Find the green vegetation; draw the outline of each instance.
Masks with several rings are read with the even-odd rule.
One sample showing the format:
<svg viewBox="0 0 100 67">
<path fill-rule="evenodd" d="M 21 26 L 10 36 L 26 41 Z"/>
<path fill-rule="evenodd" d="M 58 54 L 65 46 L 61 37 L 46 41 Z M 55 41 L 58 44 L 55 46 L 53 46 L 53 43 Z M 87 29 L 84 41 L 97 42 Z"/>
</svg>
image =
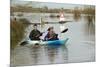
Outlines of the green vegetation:
<svg viewBox="0 0 100 67">
<path fill-rule="evenodd" d="M 85 14 L 88 14 L 95 15 L 95 6 L 88 6 L 84 7 L 83 11 L 81 11 Z"/>
<path fill-rule="evenodd" d="M 10 27 L 11 31 L 11 35 L 10 33 L 11 41 L 11 48 L 12 50 L 15 46 L 16 47 L 17 44 L 23 39 L 26 27 L 28 27 L 28 25 L 22 23 L 26 22 L 28 21 L 23 20 L 25 21 L 22 20 L 16 21 L 16 19 L 14 19 L 12 20 L 11 21 Z"/>
<path fill-rule="evenodd" d="M 75 7 L 73 11 L 74 17 L 76 20 L 80 18 L 81 14 L 86 14 L 87 16 L 88 23 L 89 22 L 91 22 L 94 17 L 95 19 L 95 6 L 87 5 L 89 6 L 85 6 L 82 8 Z"/>
<path fill-rule="evenodd" d="M 85 7 L 79 8 L 79 7 L 75 7 L 74 10 L 73 9 L 68 9 L 66 8 L 66 9 L 65 8 L 54 8 L 53 10 L 52 8 L 48 8 L 47 6 L 44 6 L 45 7 L 39 8 L 39 7 L 27 6 L 27 5 L 26 6 L 24 5 L 23 7 L 22 5 L 11 6 L 11 14 L 12 12 L 30 12 L 30 13 L 59 13 L 62 9 L 65 13 L 75 13 L 78 12 L 82 14 L 95 14 L 95 6 L 89 5 L 83 7 Z M 76 11 L 74 12 L 74 11 Z"/>
<path fill-rule="evenodd" d="M 76 8 L 75 7 L 73 11 L 74 17 L 74 18 L 76 21 L 80 18 L 81 14 L 81 10 L 77 7 Z"/>
<path fill-rule="evenodd" d="M 87 14 L 87 19 L 89 23 L 93 21 L 93 18 L 95 22 L 95 7 L 89 6 L 85 8 L 84 9 L 84 13 Z"/>
<path fill-rule="evenodd" d="M 42 8 L 37 8 L 29 6 L 11 6 L 11 12 L 24 12 L 37 13 L 58 13 L 62 10 L 58 8 L 59 9 L 55 8 L 57 9 L 50 9 L 46 6 L 45 6 Z M 69 9 L 63 9 L 64 12 L 68 13 L 73 12 Z"/>
</svg>

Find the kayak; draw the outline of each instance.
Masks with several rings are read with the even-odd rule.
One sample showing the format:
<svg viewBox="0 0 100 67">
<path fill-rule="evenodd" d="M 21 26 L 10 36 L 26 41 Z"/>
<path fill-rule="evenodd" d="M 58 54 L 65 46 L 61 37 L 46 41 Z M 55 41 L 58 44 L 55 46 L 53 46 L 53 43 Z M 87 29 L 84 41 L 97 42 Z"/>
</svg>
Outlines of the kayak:
<svg viewBox="0 0 100 67">
<path fill-rule="evenodd" d="M 48 41 L 45 43 L 49 46 L 57 46 L 66 45 L 64 44 L 68 41 L 68 37 L 67 39 L 61 40 Z"/>
<path fill-rule="evenodd" d="M 26 41 L 28 43 L 24 44 L 28 46 L 41 45 L 54 46 L 59 46 L 63 45 L 67 42 L 69 38 L 65 38 L 67 39 L 59 40 L 47 41 L 34 41 L 30 40 Z"/>
</svg>

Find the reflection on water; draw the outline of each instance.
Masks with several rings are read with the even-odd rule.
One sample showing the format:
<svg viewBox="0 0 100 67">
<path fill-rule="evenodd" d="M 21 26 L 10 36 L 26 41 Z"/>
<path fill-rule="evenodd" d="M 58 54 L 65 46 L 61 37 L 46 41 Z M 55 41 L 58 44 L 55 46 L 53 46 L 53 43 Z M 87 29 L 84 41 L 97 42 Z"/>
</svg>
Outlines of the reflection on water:
<svg viewBox="0 0 100 67">
<path fill-rule="evenodd" d="M 88 15 L 84 17 L 86 22 L 87 22 L 86 28 L 86 32 L 87 31 L 89 35 L 95 35 L 95 16 L 92 16 Z"/>
<path fill-rule="evenodd" d="M 62 63 L 67 62 L 68 57 L 68 53 L 67 48 L 64 48 L 64 46 L 62 47 L 57 47 L 59 48 L 51 47 L 47 47 L 46 49 L 46 53 L 51 64 L 52 63 Z"/>
<path fill-rule="evenodd" d="M 39 64 L 45 64 L 48 63 L 46 64 L 55 63 L 63 63 L 67 62 L 68 57 L 68 53 L 67 48 L 63 47 L 57 47 L 59 48 L 45 46 L 40 46 L 42 47 L 35 47 L 31 48 L 31 54 L 33 61 L 33 63 L 34 65 Z"/>
<path fill-rule="evenodd" d="M 38 47 L 34 47 L 36 48 L 32 48 L 31 53 L 33 59 L 33 63 L 36 64 L 38 63 L 39 57 L 40 56 L 41 58 L 40 54 L 39 50 L 40 52 L 40 48 Z"/>
<path fill-rule="evenodd" d="M 35 47 L 28 47 L 22 46 L 24 47 L 17 47 L 17 48 L 14 53 L 14 54 L 15 55 L 10 57 L 14 59 L 10 62 L 12 63 L 11 66 L 13 64 L 18 66 L 21 65 L 30 65 L 45 64 L 49 64 L 53 63 L 51 64 L 56 63 L 67 63 L 68 61 L 68 50 L 65 46 L 57 47 L 59 48 L 45 46 Z"/>
</svg>

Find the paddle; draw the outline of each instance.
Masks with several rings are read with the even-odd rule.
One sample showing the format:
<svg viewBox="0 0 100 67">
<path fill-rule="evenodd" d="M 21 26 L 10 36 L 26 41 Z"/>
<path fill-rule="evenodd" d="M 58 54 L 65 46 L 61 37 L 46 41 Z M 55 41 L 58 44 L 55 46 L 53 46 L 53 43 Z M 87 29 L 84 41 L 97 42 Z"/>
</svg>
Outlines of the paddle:
<svg viewBox="0 0 100 67">
<path fill-rule="evenodd" d="M 60 32 L 63 33 L 64 33 L 68 31 L 68 28 L 67 28 L 62 31 Z"/>
</svg>

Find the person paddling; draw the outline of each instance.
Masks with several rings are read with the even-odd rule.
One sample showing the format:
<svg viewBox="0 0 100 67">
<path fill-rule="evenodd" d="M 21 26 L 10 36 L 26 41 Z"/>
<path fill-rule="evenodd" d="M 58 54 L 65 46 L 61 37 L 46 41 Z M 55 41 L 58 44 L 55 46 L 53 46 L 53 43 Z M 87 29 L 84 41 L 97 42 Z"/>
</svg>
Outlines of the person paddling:
<svg viewBox="0 0 100 67">
<path fill-rule="evenodd" d="M 40 36 L 43 34 L 37 29 L 37 24 L 34 24 L 34 29 L 31 31 L 29 36 L 30 40 L 40 40 Z"/>
<path fill-rule="evenodd" d="M 46 41 L 59 40 L 58 36 L 59 35 L 54 32 L 54 28 L 53 27 L 49 27 L 48 30 L 48 32 L 44 39 Z"/>
</svg>

